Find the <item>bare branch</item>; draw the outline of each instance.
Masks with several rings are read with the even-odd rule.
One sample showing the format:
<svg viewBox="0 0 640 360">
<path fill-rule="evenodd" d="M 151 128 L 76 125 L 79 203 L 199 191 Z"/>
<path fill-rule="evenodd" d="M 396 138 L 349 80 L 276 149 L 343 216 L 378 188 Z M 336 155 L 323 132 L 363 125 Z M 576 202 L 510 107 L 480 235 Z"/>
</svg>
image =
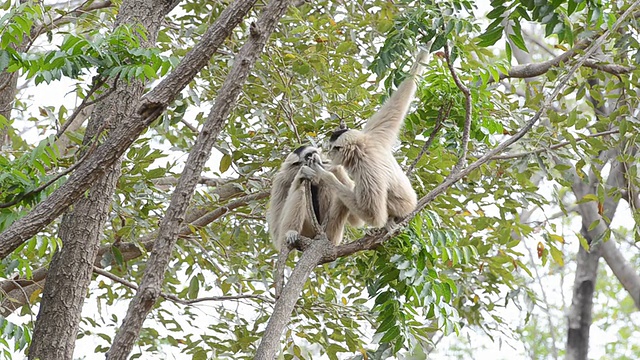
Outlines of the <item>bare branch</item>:
<svg viewBox="0 0 640 360">
<path fill-rule="evenodd" d="M 509 69 L 508 74 L 501 73 L 498 80 L 502 80 L 508 78 L 529 78 L 539 76 L 547 72 L 553 67 L 557 67 L 560 63 L 565 62 L 574 56 L 578 51 L 586 48 L 590 42 L 586 40 L 584 40 L 577 43 L 573 48 L 554 58 L 549 60 L 537 63 L 532 63 L 514 66 Z M 582 60 L 583 64 L 587 60 Z M 494 80 L 490 80 L 491 83 Z"/>
<path fill-rule="evenodd" d="M 534 154 L 537 154 L 550 151 L 555 150 L 571 144 L 573 143 L 569 141 L 565 141 L 560 143 L 547 147 L 537 149 L 530 151 L 511 154 L 499 155 L 493 157 L 492 160 L 503 160 L 510 159 L 519 158 Z M 619 133 L 618 129 L 611 130 L 602 132 L 586 135 L 574 141 L 576 143 L 585 141 L 590 138 L 600 137 L 609 135 Z"/>
<path fill-rule="evenodd" d="M 238 180 L 235 178 L 212 178 L 201 176 L 198 182 L 200 184 L 215 187 L 223 185 Z M 157 186 L 175 186 L 178 182 L 179 177 L 175 176 L 166 176 L 168 177 L 157 178 L 152 180 L 153 184 Z"/>
<path fill-rule="evenodd" d="M 85 96 L 85 97 L 81 103 L 74 111 L 61 128 L 57 133 L 55 137 L 57 139 L 59 139 L 82 111 L 89 106 L 105 98 L 112 93 L 116 89 L 115 84 L 118 82 L 113 82 L 114 86 L 107 90 L 100 96 L 93 101 L 89 100 L 93 94 L 105 84 L 106 80 L 105 78 L 98 78 L 91 87 Z"/>
<path fill-rule="evenodd" d="M 620 75 L 629 73 L 633 72 L 637 68 L 634 66 L 627 66 L 615 64 L 607 63 L 601 63 L 591 59 L 587 59 L 584 64 L 584 66 L 615 75 Z M 544 43 L 534 36 L 524 31 L 523 32 L 526 37 L 540 48 L 552 56 L 556 57 L 556 54 Z"/>
<path fill-rule="evenodd" d="M 193 132 L 193 133 L 197 135 L 198 133 L 198 129 L 193 125 L 188 122 L 183 118 L 182 119 L 181 117 L 180 122 Z"/>
<path fill-rule="evenodd" d="M 452 106 L 452 102 L 449 102 L 440 109 L 433 129 L 418 155 L 414 160 L 407 170 L 405 174 L 408 175 L 412 173 L 415 167 L 420 160 L 426 153 L 435 139 L 436 135 L 442 127 L 444 122 L 448 117 L 450 113 Z"/>
<path fill-rule="evenodd" d="M 289 321 L 292 311 L 309 276 L 324 256 L 334 248 L 327 238 L 325 234 L 321 234 L 318 238 L 310 242 L 310 246 L 302 254 L 294 269 L 275 306 L 266 328 L 262 339 L 255 355 L 254 360 L 270 360 L 274 359 L 284 328 Z"/>
<path fill-rule="evenodd" d="M 449 49 L 448 45 L 445 41 L 444 48 L 444 53 L 448 67 L 456 85 L 464 95 L 465 99 L 465 121 L 463 131 L 461 146 L 461 153 L 457 162 L 449 176 L 457 172 L 465 165 L 469 138 L 470 134 L 470 128 L 472 117 L 472 101 L 470 91 L 461 81 L 457 75 L 450 58 Z"/>
<path fill-rule="evenodd" d="M 591 59 L 585 60 L 584 66 L 597 70 L 609 73 L 613 75 L 618 75 L 627 74 L 635 71 L 637 67 L 633 66 L 626 66 L 617 64 L 607 63 L 601 63 Z"/>
<path fill-rule="evenodd" d="M 232 300 L 255 299 L 270 303 L 274 303 L 274 300 L 260 295 L 237 295 L 217 296 L 198 298 L 190 300 L 184 300 L 175 295 L 164 293 L 160 293 L 160 296 L 175 303 L 190 306 L 199 303 L 209 301 L 225 301 Z M 138 291 L 138 285 L 115 275 L 103 269 L 94 266 L 93 272 L 108 278 L 113 281 L 121 284 Z"/>
</svg>

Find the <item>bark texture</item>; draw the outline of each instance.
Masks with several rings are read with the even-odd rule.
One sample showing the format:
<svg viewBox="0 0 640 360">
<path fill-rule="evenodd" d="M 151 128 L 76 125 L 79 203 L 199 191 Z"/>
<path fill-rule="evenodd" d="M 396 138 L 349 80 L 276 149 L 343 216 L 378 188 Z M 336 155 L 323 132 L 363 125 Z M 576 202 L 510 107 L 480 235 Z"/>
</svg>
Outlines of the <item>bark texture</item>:
<svg viewBox="0 0 640 360">
<path fill-rule="evenodd" d="M 326 253 L 330 252 L 333 246 L 324 235 L 324 238 L 314 240 L 310 242 L 310 246 L 305 251 L 296 265 L 274 308 L 273 312 L 270 318 L 255 356 L 253 360 L 271 360 L 276 358 L 281 336 L 285 327 L 289 322 L 293 309 L 308 278 L 313 270 L 320 262 Z"/>
<path fill-rule="evenodd" d="M 188 157 L 184 170 L 172 195 L 170 204 L 163 220 L 138 291 L 130 303 L 126 316 L 107 355 L 109 360 L 122 360 L 126 359 L 138 337 L 145 319 L 160 295 L 165 271 L 168 264 L 191 198 L 200 177 L 201 172 L 236 100 L 248 75 L 279 20 L 284 14 L 288 5 L 288 0 L 273 0 L 265 8 L 257 22 L 251 24 L 249 37 L 235 58 L 231 69 L 218 93 L 216 100 Z"/>
<path fill-rule="evenodd" d="M 598 266 L 598 262 L 600 255 L 599 247 L 591 247 L 590 253 L 580 247 L 577 255 L 576 274 L 574 282 L 572 302 L 568 315 L 568 335 L 566 353 L 566 360 L 586 360 L 588 352 L 590 327 L 592 320 L 593 297 L 597 275 Z"/>
<path fill-rule="evenodd" d="M 29 359 L 72 359 L 85 296 L 92 277 L 93 267 L 99 248 L 102 231 L 109 212 L 112 198 L 121 170 L 121 160 L 119 157 L 106 171 L 105 176 L 95 182 L 86 197 L 81 198 L 63 218 L 60 227 L 60 236 L 63 246 L 52 258 L 35 326 L 32 343 L 29 350 Z M 119 120 L 131 116 L 136 109 L 137 101 L 144 91 L 144 84 L 139 81 L 126 82 L 122 81 L 110 86 L 116 86 L 116 90 L 96 107 L 88 125 L 83 142 L 88 146 L 102 130 L 110 130 L 118 125 Z M 147 29 L 147 40 L 141 40 L 142 46 L 147 47 L 154 45 L 162 18 L 173 8 L 173 1 L 129 0 L 121 5 L 116 25 L 126 24 L 128 25 L 141 24 Z"/>
</svg>

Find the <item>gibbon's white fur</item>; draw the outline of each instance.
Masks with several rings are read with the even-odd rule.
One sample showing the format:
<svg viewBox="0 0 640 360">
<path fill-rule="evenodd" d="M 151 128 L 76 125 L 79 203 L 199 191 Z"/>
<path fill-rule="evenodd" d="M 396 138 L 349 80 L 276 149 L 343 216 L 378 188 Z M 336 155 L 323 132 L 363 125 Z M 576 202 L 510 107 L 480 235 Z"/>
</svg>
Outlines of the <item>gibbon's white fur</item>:
<svg viewBox="0 0 640 360">
<path fill-rule="evenodd" d="M 343 165 L 356 186 L 352 189 L 342 184 L 335 176 L 318 166 L 305 167 L 302 171 L 309 177 L 313 176 L 332 185 L 342 201 L 350 211 L 370 225 L 377 228 L 394 226 L 396 218 L 404 217 L 414 210 L 417 204 L 417 196 L 408 179 L 392 154 L 392 147 L 397 139 L 417 87 L 416 78 L 422 74 L 429 55 L 426 51 L 421 51 L 407 78 L 403 81 L 396 91 L 368 121 L 362 130 L 345 129 L 335 131 L 329 139 L 329 157 L 333 163 Z"/>
<path fill-rule="evenodd" d="M 276 249 L 280 250 L 284 243 L 290 243 L 296 239 L 297 234 L 312 238 L 317 235 L 313 229 L 312 222 L 307 215 L 307 203 L 304 195 L 303 180 L 308 179 L 300 170 L 306 164 L 313 163 L 315 168 L 320 168 L 332 175 L 332 180 L 338 183 L 346 189 L 353 189 L 353 183 L 349 178 L 344 168 L 338 165 L 323 164 L 320 149 L 310 146 L 301 146 L 289 155 L 284 161 L 274 179 L 271 192 L 270 204 L 266 217 L 273 243 Z M 347 221 L 354 226 L 362 226 L 363 222 L 355 216 L 350 214 L 349 210 L 339 199 L 336 192 L 323 180 L 316 181 L 312 179 L 311 190 L 311 197 L 313 204 L 313 209 L 319 224 L 327 223 L 325 231 L 329 240 L 335 245 L 340 244 L 343 238 L 343 232 L 344 226 Z"/>
</svg>

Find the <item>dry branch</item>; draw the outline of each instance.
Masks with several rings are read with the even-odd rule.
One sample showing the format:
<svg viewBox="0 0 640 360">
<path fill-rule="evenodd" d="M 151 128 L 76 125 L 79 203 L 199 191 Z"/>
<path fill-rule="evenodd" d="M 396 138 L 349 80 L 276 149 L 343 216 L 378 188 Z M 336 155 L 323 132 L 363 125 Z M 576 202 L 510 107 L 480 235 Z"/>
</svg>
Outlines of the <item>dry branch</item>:
<svg viewBox="0 0 640 360">
<path fill-rule="evenodd" d="M 548 147 L 540 148 L 530 151 L 511 154 L 499 155 L 493 157 L 492 160 L 502 160 L 519 158 L 534 154 L 537 154 L 550 151 L 555 150 L 571 144 L 573 143 L 569 141 L 565 141 Z M 587 135 L 582 138 L 575 139 L 574 143 L 583 142 L 590 138 L 606 136 L 609 135 L 619 133 L 618 129 L 611 130 L 597 133 Z"/>
</svg>

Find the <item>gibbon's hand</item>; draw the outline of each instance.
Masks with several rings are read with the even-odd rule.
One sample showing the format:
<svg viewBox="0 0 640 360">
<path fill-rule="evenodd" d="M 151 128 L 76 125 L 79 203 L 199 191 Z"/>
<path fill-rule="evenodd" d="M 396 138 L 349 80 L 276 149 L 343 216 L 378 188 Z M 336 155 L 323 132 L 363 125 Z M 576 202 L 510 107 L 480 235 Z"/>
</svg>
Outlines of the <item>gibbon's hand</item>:
<svg viewBox="0 0 640 360">
<path fill-rule="evenodd" d="M 317 171 L 313 168 L 309 166 L 303 165 L 300 169 L 298 173 L 298 178 L 302 180 L 310 180 L 315 183 L 317 179 Z"/>
<path fill-rule="evenodd" d="M 317 153 L 310 154 L 310 156 L 307 160 L 307 166 L 312 167 L 317 166 L 324 167 L 322 159 L 319 153 L 315 152 Z"/>
</svg>

